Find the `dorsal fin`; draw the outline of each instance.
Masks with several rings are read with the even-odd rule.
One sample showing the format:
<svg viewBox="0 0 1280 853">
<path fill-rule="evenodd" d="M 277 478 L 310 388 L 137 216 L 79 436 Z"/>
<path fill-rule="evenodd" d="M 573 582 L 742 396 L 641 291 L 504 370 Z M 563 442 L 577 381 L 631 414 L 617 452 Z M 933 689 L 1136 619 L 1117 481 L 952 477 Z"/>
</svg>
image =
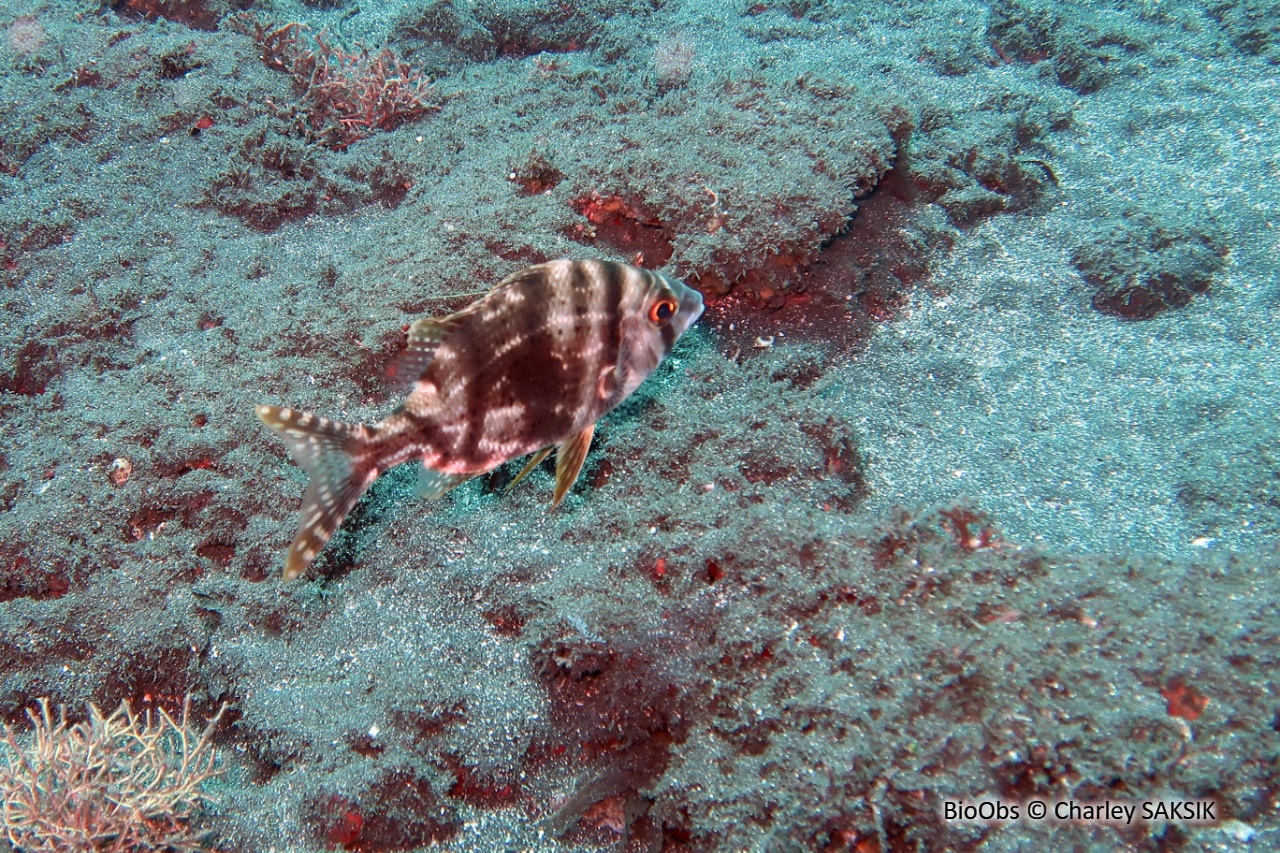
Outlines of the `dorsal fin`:
<svg viewBox="0 0 1280 853">
<path fill-rule="evenodd" d="M 397 394 L 407 392 L 420 377 L 432 360 L 440 344 L 456 327 L 456 314 L 441 318 L 425 318 L 415 321 L 410 327 L 407 344 L 404 350 L 386 370 L 387 385 Z"/>
<path fill-rule="evenodd" d="M 579 262 L 564 260 L 556 260 L 542 263 L 524 268 L 515 272 L 503 279 L 488 292 L 493 293 L 529 281 L 544 283 L 574 264 Z"/>
</svg>

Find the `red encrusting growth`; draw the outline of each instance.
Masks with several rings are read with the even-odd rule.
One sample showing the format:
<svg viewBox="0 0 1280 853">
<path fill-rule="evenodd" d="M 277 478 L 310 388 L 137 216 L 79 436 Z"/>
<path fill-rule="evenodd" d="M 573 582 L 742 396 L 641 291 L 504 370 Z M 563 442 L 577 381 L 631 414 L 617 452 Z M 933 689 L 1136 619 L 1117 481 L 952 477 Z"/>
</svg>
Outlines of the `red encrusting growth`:
<svg viewBox="0 0 1280 853">
<path fill-rule="evenodd" d="M 1193 686 L 1188 684 L 1180 678 L 1175 678 L 1159 690 L 1161 695 L 1165 699 L 1167 712 L 1171 716 L 1177 717 L 1192 722 L 1200 718 L 1209 703 L 1209 698 L 1205 696 Z"/>
<path fill-rule="evenodd" d="M 670 229 L 641 203 L 616 194 L 606 195 L 593 191 L 570 202 L 574 210 L 588 219 L 588 224 L 574 224 L 569 234 L 576 239 L 591 242 L 598 240 L 607 244 L 625 255 L 632 264 L 650 269 L 657 269 L 669 261 L 674 251 Z"/>
<path fill-rule="evenodd" d="M 441 756 L 443 766 L 454 774 L 455 780 L 447 793 L 450 797 L 480 808 L 500 808 L 516 805 L 527 800 L 519 779 L 515 774 L 481 770 L 465 763 L 458 755 L 447 753 Z"/>
<path fill-rule="evenodd" d="M 323 810 L 328 813 L 329 821 L 324 825 L 323 838 L 328 845 L 349 850 L 357 850 L 363 833 L 364 818 L 359 809 L 346 798 L 335 795 L 330 797 L 324 805 Z"/>
<path fill-rule="evenodd" d="M 443 804 L 433 792 L 430 781 L 402 768 L 387 772 L 361 793 L 353 797 L 333 793 L 321 796 L 310 804 L 308 818 L 318 840 L 330 847 L 358 853 L 388 853 L 444 843 L 456 836 L 460 828 L 451 807 Z"/>
<path fill-rule="evenodd" d="M 994 530 L 987 524 L 984 516 L 965 507 L 956 507 L 939 512 L 944 528 L 950 533 L 956 544 L 966 551 L 973 551 L 997 546 L 1000 540 Z"/>
</svg>

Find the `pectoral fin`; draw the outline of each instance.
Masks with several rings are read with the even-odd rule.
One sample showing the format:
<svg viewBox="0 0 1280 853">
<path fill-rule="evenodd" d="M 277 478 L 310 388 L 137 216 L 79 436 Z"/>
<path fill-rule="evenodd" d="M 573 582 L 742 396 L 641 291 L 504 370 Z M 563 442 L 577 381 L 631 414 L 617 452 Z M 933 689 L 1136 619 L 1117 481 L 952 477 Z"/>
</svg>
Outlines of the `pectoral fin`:
<svg viewBox="0 0 1280 853">
<path fill-rule="evenodd" d="M 387 370 L 387 385 L 395 394 L 408 393 L 432 361 L 441 342 L 453 331 L 457 324 L 454 315 L 442 318 L 425 318 L 414 322 L 410 328 L 406 348 Z"/>
<path fill-rule="evenodd" d="M 562 441 L 556 448 L 556 483 L 553 497 L 552 510 L 557 508 L 578 477 L 590 448 L 593 437 L 595 425 L 592 424 L 580 432 Z"/>
<path fill-rule="evenodd" d="M 506 487 L 503 494 L 509 493 L 512 489 L 538 466 L 552 451 L 554 447 L 547 447 L 535 453 L 524 467 Z"/>
</svg>

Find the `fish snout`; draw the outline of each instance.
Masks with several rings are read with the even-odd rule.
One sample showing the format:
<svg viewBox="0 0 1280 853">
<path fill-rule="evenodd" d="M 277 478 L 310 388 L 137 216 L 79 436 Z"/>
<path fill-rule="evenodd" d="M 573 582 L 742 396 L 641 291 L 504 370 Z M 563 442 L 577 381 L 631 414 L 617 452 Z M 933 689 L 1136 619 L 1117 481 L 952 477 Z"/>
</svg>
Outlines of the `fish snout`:
<svg viewBox="0 0 1280 853">
<path fill-rule="evenodd" d="M 705 308 L 703 297 L 699 291 L 681 282 L 680 305 L 677 315 L 681 324 L 680 330 L 681 334 L 694 324 L 701 316 Z"/>
</svg>

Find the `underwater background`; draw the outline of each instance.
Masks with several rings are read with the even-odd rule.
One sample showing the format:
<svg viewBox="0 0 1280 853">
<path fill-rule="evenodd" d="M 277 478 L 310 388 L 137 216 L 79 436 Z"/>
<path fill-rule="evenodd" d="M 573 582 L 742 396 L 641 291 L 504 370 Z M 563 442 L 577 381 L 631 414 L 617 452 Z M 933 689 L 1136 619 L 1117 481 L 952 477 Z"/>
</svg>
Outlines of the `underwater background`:
<svg viewBox="0 0 1280 853">
<path fill-rule="evenodd" d="M 213 851 L 795 851 L 1280 849 L 1280 364 L 1275 316 L 1280 295 L 1280 5 L 1270 0 L 847 3 L 834 0 L 432 0 L 360 4 L 352 0 L 4 0 L 0 21 L 0 716 L 23 738 L 34 702 L 177 711 L 189 695 L 201 721 L 228 703 L 214 739 L 222 769 L 196 822 Z M 374 423 L 397 405 L 383 380 L 413 320 L 457 310 L 522 266 L 562 257 L 615 259 L 665 271 L 702 291 L 708 310 L 654 376 L 600 425 L 581 481 L 553 515 L 549 466 L 505 496 L 518 461 L 431 504 L 416 497 L 412 465 L 381 478 L 302 580 L 280 580 L 306 477 L 253 414 L 256 403 L 293 406 L 344 421 Z M 1213 820 L 951 820 L 946 803 L 1212 801 Z"/>
</svg>

